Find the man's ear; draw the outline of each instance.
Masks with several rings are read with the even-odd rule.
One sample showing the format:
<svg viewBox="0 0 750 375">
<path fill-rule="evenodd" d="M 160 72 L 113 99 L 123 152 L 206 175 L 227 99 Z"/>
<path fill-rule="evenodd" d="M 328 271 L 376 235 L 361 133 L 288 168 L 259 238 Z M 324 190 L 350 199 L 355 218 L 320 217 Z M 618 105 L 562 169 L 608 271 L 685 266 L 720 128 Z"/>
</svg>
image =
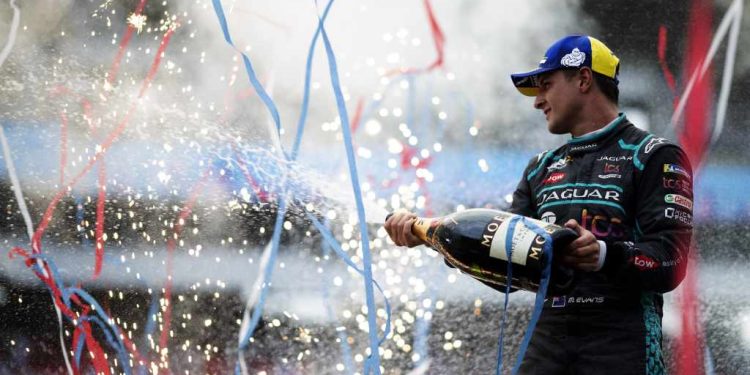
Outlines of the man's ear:
<svg viewBox="0 0 750 375">
<path fill-rule="evenodd" d="M 579 70 L 579 88 L 582 93 L 586 93 L 591 90 L 594 83 L 593 71 L 589 67 L 584 67 Z"/>
</svg>

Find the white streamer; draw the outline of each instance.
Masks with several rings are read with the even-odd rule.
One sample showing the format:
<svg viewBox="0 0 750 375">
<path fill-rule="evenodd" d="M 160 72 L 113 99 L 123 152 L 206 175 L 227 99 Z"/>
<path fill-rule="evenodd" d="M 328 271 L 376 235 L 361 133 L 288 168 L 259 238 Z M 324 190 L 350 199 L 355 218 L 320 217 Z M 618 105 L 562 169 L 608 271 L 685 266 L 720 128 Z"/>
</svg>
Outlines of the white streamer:
<svg viewBox="0 0 750 375">
<path fill-rule="evenodd" d="M 0 124 L 0 142 L 2 143 L 3 153 L 18 205 L 26 225 L 27 233 L 31 242 L 33 235 L 33 224 L 23 196 L 14 166 L 11 157 L 9 148 L 2 124 Z M 15 43 L 17 32 L 20 22 L 20 10 L 13 0 L 8 1 L 13 10 L 13 16 L 7 42 L 0 54 L 0 68 L 2 66 L 9 55 Z M 64 340 L 62 315 L 59 307 L 55 304 L 54 297 L 51 298 L 57 315 L 59 331 L 59 338 L 62 352 L 67 370 L 70 375 L 74 375 L 70 362 Z M 36 259 L 42 272 L 46 274 L 42 260 Z"/>
<path fill-rule="evenodd" d="M 724 67 L 721 90 L 718 105 L 716 119 L 716 126 L 711 138 L 711 144 L 715 143 L 723 130 L 731 85 L 731 81 L 733 77 L 733 70 L 735 62 L 742 15 L 742 9 L 743 7 L 742 0 L 735 0 L 733 6 L 735 19 L 732 25 L 729 38 Z"/>
<path fill-rule="evenodd" d="M 9 55 L 14 45 L 20 21 L 20 11 L 16 4 L 15 5 L 15 0 L 10 0 L 10 5 L 13 9 L 13 17 L 11 22 L 11 26 L 9 34 L 8 39 L 4 48 L 0 53 L 0 68 L 6 59 Z"/>
<path fill-rule="evenodd" d="M 34 233 L 32 220 L 24 199 L 23 195 L 13 162 L 12 163 L 11 155 L 8 143 L 4 133 L 4 127 L 0 123 L 0 144 L 2 145 L 3 153 L 15 196 L 25 223 L 30 242 Z M 52 297 L 53 306 L 55 309 L 58 320 L 59 336 L 61 348 L 68 373 L 72 375 L 73 371 L 70 362 L 65 344 L 63 332 L 63 323 L 61 311 L 55 302 L 54 297 Z M 37 263 L 40 267 L 41 271 L 45 276 L 49 277 L 41 259 L 37 259 Z M 14 2 L 11 0 L 11 4 Z"/>
<path fill-rule="evenodd" d="M 726 108 L 728 100 L 736 52 L 737 39 L 739 35 L 739 27 L 741 18 L 742 4 L 742 0 L 735 0 L 725 14 L 716 32 L 706 55 L 699 65 L 693 72 L 689 81 L 672 116 L 671 120 L 672 126 L 676 129 L 679 121 L 685 109 L 688 99 L 692 92 L 695 83 L 704 76 L 713 59 L 718 51 L 719 46 L 726 36 L 732 25 L 732 33 L 727 51 L 727 58 L 725 62 L 721 92 L 717 114 L 717 121 L 715 128 L 712 132 L 712 143 L 717 139 L 723 129 L 723 123 L 725 119 Z"/>
<path fill-rule="evenodd" d="M 8 143 L 4 133 L 4 126 L 0 123 L 0 142 L 2 145 L 3 151 L 3 155 L 6 161 L 6 166 L 12 183 L 13 191 L 19 206 L 20 211 L 24 220 L 29 238 L 30 241 L 33 236 L 33 223 L 26 205 L 14 165 L 12 161 Z"/>
</svg>

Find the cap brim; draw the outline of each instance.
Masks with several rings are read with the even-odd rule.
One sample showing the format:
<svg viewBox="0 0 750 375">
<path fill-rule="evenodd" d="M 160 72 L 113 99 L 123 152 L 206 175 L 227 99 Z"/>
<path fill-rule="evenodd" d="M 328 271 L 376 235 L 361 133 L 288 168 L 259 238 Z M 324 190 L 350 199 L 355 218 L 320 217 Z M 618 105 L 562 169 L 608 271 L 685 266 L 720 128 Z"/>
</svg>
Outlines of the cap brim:
<svg viewBox="0 0 750 375">
<path fill-rule="evenodd" d="M 511 78 L 514 85 L 520 93 L 526 96 L 536 96 L 538 93 L 538 81 L 537 76 L 544 73 L 554 70 L 558 68 L 538 68 L 538 69 L 525 73 L 511 74 Z"/>
</svg>

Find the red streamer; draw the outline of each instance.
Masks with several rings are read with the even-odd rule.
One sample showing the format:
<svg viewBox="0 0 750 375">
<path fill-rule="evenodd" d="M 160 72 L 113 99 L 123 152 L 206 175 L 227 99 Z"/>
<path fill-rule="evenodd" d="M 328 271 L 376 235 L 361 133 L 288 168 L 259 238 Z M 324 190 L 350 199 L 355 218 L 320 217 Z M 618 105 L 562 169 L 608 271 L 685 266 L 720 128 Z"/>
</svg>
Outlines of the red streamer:
<svg viewBox="0 0 750 375">
<path fill-rule="evenodd" d="M 67 318 L 76 321 L 86 316 L 91 307 L 84 305 L 76 295 L 72 295 L 71 299 L 74 303 L 82 308 L 82 313 L 77 314 L 62 301 L 62 292 L 58 287 L 53 277 L 53 274 L 47 263 L 42 261 L 43 273 L 32 267 L 39 261 L 34 258 L 23 249 L 15 246 L 8 254 L 11 260 L 16 254 L 24 258 L 25 265 L 32 270 L 37 277 L 48 286 L 52 293 L 54 303 Z M 85 336 L 86 345 L 91 356 L 96 373 L 101 373 L 110 374 L 109 367 L 105 358 L 103 350 L 94 337 L 90 325 L 87 321 L 83 321 L 80 325 L 76 327 L 76 331 L 82 329 Z M 77 342 L 74 330 L 74 344 L 77 345 Z M 74 370 L 79 371 L 79 369 Z"/>
<path fill-rule="evenodd" d="M 353 117 L 351 122 L 351 126 L 352 134 L 355 134 L 360 124 L 362 114 L 363 110 L 364 102 L 362 97 L 360 97 L 358 101 L 356 109 Z"/>
<path fill-rule="evenodd" d="M 89 173 L 95 163 L 100 159 L 123 132 L 129 122 L 130 118 L 137 107 L 137 101 L 133 101 L 126 113 L 125 117 L 121 120 L 113 131 L 112 130 L 101 145 L 99 150 L 89 162 L 85 165 L 81 171 L 72 178 L 68 184 L 58 191 L 48 206 L 36 231 L 32 239 L 32 251 L 35 253 L 41 253 L 41 238 L 48 225 L 59 202 L 67 193 L 69 189 L 76 185 L 82 177 Z M 150 70 L 143 83 L 138 99 L 142 98 L 146 88 L 149 86 L 154 77 L 162 57 L 162 54 L 174 30 L 171 27 L 164 36 L 159 49 Z"/>
<path fill-rule="evenodd" d="M 444 51 L 445 37 L 434 13 L 431 5 L 430 0 L 424 0 L 424 4 L 427 14 L 434 45 L 436 50 L 437 57 L 430 65 L 425 68 L 404 68 L 392 70 L 385 74 L 389 76 L 397 74 L 408 74 L 429 72 L 437 68 L 443 67 L 444 61 Z"/>
<path fill-rule="evenodd" d="M 667 37 L 667 31 L 666 26 L 660 24 L 658 38 L 658 60 L 667 85 L 673 96 L 673 108 L 677 107 L 679 100 L 676 90 L 676 85 L 674 76 L 668 66 L 666 59 Z"/>
<path fill-rule="evenodd" d="M 680 359 L 677 373 L 685 375 L 698 375 L 703 374 L 703 353 L 701 349 L 702 332 L 698 313 L 697 282 L 696 276 L 697 248 L 693 247 L 685 278 L 683 282 L 682 299 L 682 331 L 679 339 Z M 693 166 L 699 167 L 708 150 L 710 121 L 708 117 L 711 112 L 710 104 L 713 93 L 712 69 L 708 69 L 703 77 L 697 80 L 694 87 L 687 100 L 684 121 L 684 126 L 679 136 L 680 142 Z M 710 46 L 712 34 L 712 0 L 692 0 L 689 24 L 687 35 L 686 74 L 693 74 L 704 63 L 703 59 Z"/>
<path fill-rule="evenodd" d="M 104 252 L 104 223 L 105 219 L 104 215 L 106 198 L 106 190 L 105 186 L 106 182 L 106 170 L 103 158 L 99 164 L 98 185 L 98 195 L 96 211 L 95 238 L 95 268 L 93 276 L 93 279 L 97 279 L 100 275 L 102 267 Z"/>
<path fill-rule="evenodd" d="M 128 24 L 125 34 L 119 46 L 118 52 L 110 70 L 107 76 L 107 81 L 113 85 L 115 77 L 118 73 L 121 61 L 124 56 L 127 47 L 131 39 L 135 29 L 131 24 Z M 146 4 L 146 0 L 141 0 L 138 5 L 134 13 L 136 15 L 140 15 L 142 12 Z"/>
<path fill-rule="evenodd" d="M 61 111 L 61 184 L 61 188 L 50 202 L 31 240 L 32 253 L 37 254 L 42 253 L 41 239 L 49 224 L 56 208 L 60 201 L 80 180 L 84 176 L 90 172 L 96 162 L 101 162 L 98 181 L 99 195 L 97 205 L 96 242 L 96 264 L 94 278 L 100 275 L 103 253 L 104 204 L 106 199 L 105 187 L 106 173 L 102 158 L 111 145 L 116 141 L 125 129 L 136 107 L 137 101 L 133 101 L 125 116 L 108 135 L 93 158 L 65 185 L 64 180 L 64 172 L 67 161 L 67 128 L 68 122 L 65 113 Z M 32 268 L 35 263 L 40 262 L 30 256 L 24 249 L 15 247 L 8 254 L 11 259 L 15 255 L 23 256 L 26 266 L 32 269 L 36 276 L 51 290 L 54 303 L 67 318 L 74 320 L 85 317 L 90 308 L 74 295 L 70 299 L 82 308 L 83 314 L 75 314 L 62 300 L 62 293 L 57 286 L 50 268 L 45 262 L 41 262 L 43 271 Z M 82 334 L 77 326 L 73 341 L 77 344 L 81 334 L 85 335 L 85 340 L 96 373 L 110 374 L 109 366 L 101 346 L 94 337 L 89 323 L 85 321 L 80 324 Z M 175 28 L 170 28 L 163 37 L 154 60 L 143 82 L 138 99 L 142 97 L 156 74 L 165 50 Z M 120 46 L 120 50 L 108 77 L 109 81 L 115 78 L 119 63 L 132 34 L 132 27 L 129 26 L 128 31 Z M 91 107 L 89 100 L 83 99 L 82 104 L 85 118 L 93 132 L 90 113 Z M 128 348 L 134 356 L 143 361 L 131 341 Z M 62 87 L 52 91 L 55 95 L 67 92 L 66 88 Z M 146 1 L 142 0 L 135 14 L 140 14 Z M 117 330 L 121 333 L 121 329 L 117 326 Z M 79 369 L 73 369 L 77 374 Z"/>
<path fill-rule="evenodd" d="M 429 0 L 424 0 L 424 4 L 427 12 L 435 46 L 437 54 L 437 58 L 427 69 L 428 72 L 436 68 L 443 66 L 444 58 L 444 48 L 445 38 L 443 33 L 439 25 L 432 9 L 431 4 Z"/>
<path fill-rule="evenodd" d="M 161 40 L 160 45 L 156 53 L 154 61 L 153 61 L 146 78 L 144 81 L 140 91 L 138 97 L 139 98 L 143 97 L 146 89 L 150 86 L 151 82 L 157 71 L 167 46 L 173 34 L 175 29 L 179 24 L 175 23 L 175 26 L 169 28 Z"/>
<path fill-rule="evenodd" d="M 192 187 L 191 192 L 186 202 L 182 208 L 174 225 L 174 230 L 173 235 L 168 238 L 167 246 L 166 269 L 167 276 L 164 288 L 164 299 L 166 307 L 163 320 L 164 324 L 160 336 L 159 347 L 162 351 L 167 345 L 171 323 L 172 303 L 171 299 L 173 280 L 172 276 L 173 272 L 173 256 L 177 241 L 181 233 L 185 221 L 189 216 L 198 197 L 203 188 L 209 174 L 205 172 L 200 180 Z M 163 361 L 167 361 L 166 356 Z"/>
</svg>

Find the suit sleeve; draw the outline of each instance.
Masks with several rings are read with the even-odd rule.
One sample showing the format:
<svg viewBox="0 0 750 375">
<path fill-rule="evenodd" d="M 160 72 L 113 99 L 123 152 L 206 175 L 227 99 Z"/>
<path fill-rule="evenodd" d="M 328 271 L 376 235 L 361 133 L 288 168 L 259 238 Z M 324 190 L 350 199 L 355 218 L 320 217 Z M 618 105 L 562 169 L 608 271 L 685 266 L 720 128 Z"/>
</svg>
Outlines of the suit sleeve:
<svg viewBox="0 0 750 375">
<path fill-rule="evenodd" d="M 665 145 L 654 152 L 645 162 L 644 170 L 635 179 L 636 198 L 635 217 L 635 242 L 608 242 L 605 262 L 602 272 L 606 273 L 618 283 L 646 290 L 662 293 L 670 291 L 677 287 L 685 275 L 692 234 L 693 184 L 691 167 L 685 154 L 680 148 L 673 145 Z"/>
</svg>

